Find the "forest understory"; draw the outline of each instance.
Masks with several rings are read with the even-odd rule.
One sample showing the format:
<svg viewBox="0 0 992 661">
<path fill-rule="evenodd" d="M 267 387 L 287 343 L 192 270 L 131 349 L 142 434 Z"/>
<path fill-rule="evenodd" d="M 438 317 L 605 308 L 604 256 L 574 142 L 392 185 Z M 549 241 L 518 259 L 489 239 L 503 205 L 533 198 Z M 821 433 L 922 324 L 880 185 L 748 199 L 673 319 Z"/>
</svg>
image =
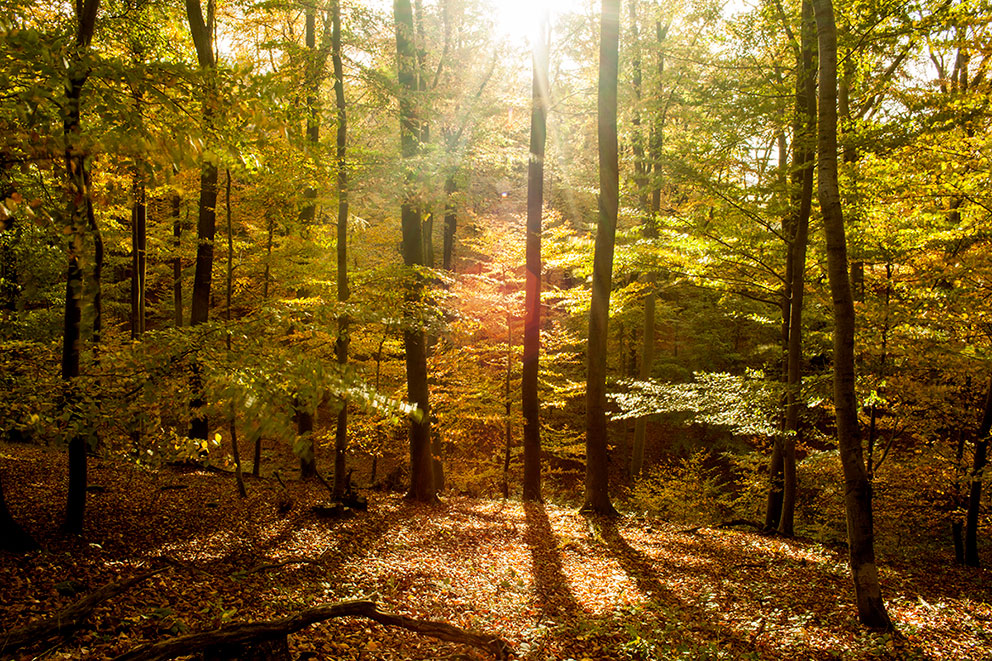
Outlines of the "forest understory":
<svg viewBox="0 0 992 661">
<path fill-rule="evenodd" d="M 921 549 L 903 548 L 894 562 L 881 550 L 880 575 L 897 634 L 871 633 L 856 622 L 844 549 L 801 538 L 785 539 L 740 528 L 701 527 L 632 515 L 612 519 L 583 517 L 572 506 L 523 504 L 518 500 L 444 498 L 438 506 L 411 504 L 398 493 L 368 491 L 369 509 L 343 521 L 320 518 L 311 508 L 327 500 L 327 491 L 318 481 L 302 482 L 292 474 L 291 454 L 282 463 L 284 488 L 276 477 L 248 478 L 248 498 L 239 499 L 231 474 L 187 467 L 145 471 L 126 463 L 92 460 L 87 525 L 82 538 L 64 538 L 57 527 L 66 477 L 62 453 L 34 446 L 3 443 L 4 481 L 19 486 L 9 503 L 12 512 L 37 538 L 44 550 L 21 556 L 0 554 L 0 617 L 7 637 L 14 630 L 59 611 L 100 587 L 156 568 L 162 570 L 99 606 L 74 634 L 47 640 L 1 656 L 20 659 L 112 658 L 147 643 L 228 624 L 286 617 L 317 605 L 359 598 L 375 599 L 382 609 L 500 637 L 523 659 L 992 659 L 992 591 L 987 570 L 964 569 Z M 343 618 L 311 626 L 288 638 L 293 659 L 483 659 L 486 653 L 356 618 Z"/>
</svg>

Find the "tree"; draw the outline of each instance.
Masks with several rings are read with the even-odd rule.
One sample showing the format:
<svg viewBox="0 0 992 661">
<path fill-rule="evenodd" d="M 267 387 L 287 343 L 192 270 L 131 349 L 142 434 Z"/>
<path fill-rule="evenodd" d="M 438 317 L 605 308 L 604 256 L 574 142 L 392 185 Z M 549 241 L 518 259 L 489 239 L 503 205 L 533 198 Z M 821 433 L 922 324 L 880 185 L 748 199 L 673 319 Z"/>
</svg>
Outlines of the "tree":
<svg viewBox="0 0 992 661">
<path fill-rule="evenodd" d="M 875 558 L 871 487 L 866 473 L 861 442 L 855 387 L 854 341 L 855 337 L 855 314 L 848 268 L 845 230 L 839 190 L 837 164 L 837 37 L 832 0 L 813 0 L 818 38 L 819 71 L 818 192 L 827 246 L 828 276 L 833 301 L 834 331 L 833 353 L 834 369 L 834 398 L 836 430 L 845 484 L 845 502 L 850 565 L 854 583 L 859 622 L 870 627 L 888 629 L 892 627 L 882 599 Z"/>
<path fill-rule="evenodd" d="M 346 152 L 347 140 L 347 119 L 344 89 L 344 79 L 341 49 L 341 24 L 339 0 L 331 0 L 332 46 L 332 63 L 334 74 L 334 86 L 337 115 L 336 153 L 338 208 L 337 231 L 337 301 L 344 303 L 349 297 L 347 257 L 348 227 L 348 178 Z M 348 487 L 346 473 L 347 427 L 347 400 L 343 400 L 338 415 L 335 437 L 335 453 L 334 496 L 339 499 L 344 495 Z M 343 366 L 347 364 L 349 341 L 349 320 L 345 313 L 339 319 L 338 335 L 335 348 L 338 362 Z"/>
<path fill-rule="evenodd" d="M 411 319 L 404 330 L 404 342 L 408 398 L 417 408 L 410 419 L 410 489 L 407 496 L 415 501 L 432 502 L 436 500 L 433 464 L 431 450 L 429 394 L 427 375 L 427 349 L 425 332 L 419 322 Z M 401 157 L 408 162 L 419 153 L 422 129 L 416 101 L 418 65 L 414 42 L 414 25 L 412 8 L 409 0 L 394 0 L 394 6 L 400 110 Z M 401 206 L 402 250 L 405 266 L 410 270 L 405 298 L 410 313 L 421 301 L 424 283 L 415 267 L 424 265 L 424 246 L 420 207 L 411 190 L 406 190 Z"/>
<path fill-rule="evenodd" d="M 198 210 L 196 258 L 190 318 L 191 327 L 207 322 L 209 315 L 216 220 L 217 186 L 218 169 L 215 163 L 206 156 L 201 164 L 200 187 Z M 200 68 L 205 78 L 206 92 L 202 107 L 202 119 L 205 125 L 209 125 L 212 119 L 214 108 L 212 96 L 215 83 L 212 79 L 216 65 L 213 43 L 215 7 L 214 0 L 208 0 L 206 20 L 203 15 L 200 0 L 186 0 L 186 13 Z M 193 381 L 194 396 L 191 405 L 193 412 L 189 436 L 195 439 L 206 439 L 208 434 L 207 416 L 200 410 L 204 405 L 198 366 L 195 366 Z"/>
<path fill-rule="evenodd" d="M 307 3 L 305 13 L 305 44 L 307 49 L 306 74 L 306 141 L 309 148 L 315 151 L 319 142 L 320 123 L 317 109 L 318 71 L 315 28 L 316 18 L 316 8 L 314 3 Z M 297 436 L 301 439 L 300 458 L 300 479 L 313 479 L 317 472 L 314 440 L 313 436 L 314 424 L 314 412 L 312 407 L 298 396 L 294 401 Z M 300 210 L 299 217 L 302 233 L 306 236 L 306 227 L 314 222 L 316 215 L 316 189 L 309 184 L 304 191 L 304 204 Z M 325 63 L 321 62 L 319 68 L 323 69 Z M 300 296 L 307 296 L 301 291 Z"/>
<path fill-rule="evenodd" d="M 66 406 L 71 410 L 78 404 L 77 380 L 80 375 L 80 351 L 82 308 L 83 273 L 80 264 L 84 230 L 83 224 L 97 234 L 92 205 L 90 167 L 87 151 L 79 142 L 81 115 L 81 94 L 90 71 L 83 58 L 92 41 L 100 0 L 77 0 L 75 5 L 76 19 L 76 33 L 66 88 L 65 118 L 63 124 L 68 200 L 66 219 L 70 240 L 68 263 L 66 274 L 66 287 L 61 374 L 65 387 Z M 81 534 L 85 509 L 87 476 L 87 438 L 79 428 L 73 430 L 68 446 L 69 480 L 64 528 L 69 534 Z M 98 334 L 99 322 L 95 319 L 93 332 Z"/>
<path fill-rule="evenodd" d="M 640 208 L 643 215 L 643 234 L 646 239 L 656 239 L 658 235 L 657 223 L 660 210 L 663 165 L 661 155 L 666 108 L 662 108 L 657 120 L 652 126 L 649 139 L 650 161 L 645 162 L 639 129 L 640 123 L 640 105 L 642 101 L 642 79 L 640 38 L 638 26 L 637 5 L 636 0 L 631 5 L 631 19 L 634 32 L 634 74 L 633 78 L 636 108 L 633 120 L 635 135 L 635 168 L 637 172 Z M 651 377 L 654 360 L 656 323 L 657 273 L 653 268 L 645 274 L 644 320 L 640 363 L 637 377 L 643 382 Z M 635 422 L 630 468 L 631 475 L 636 478 L 642 470 L 648 416 L 639 416 Z M 664 43 L 667 32 L 658 21 L 656 25 L 657 49 L 658 93 L 663 92 L 663 77 L 665 64 Z M 654 177 L 650 177 L 651 198 L 649 209 L 643 198 L 647 195 L 648 176 L 653 164 Z"/>
<path fill-rule="evenodd" d="M 609 302 L 612 284 L 613 259 L 619 203 L 619 172 L 617 122 L 617 104 L 620 0 L 603 0 L 601 16 L 598 109 L 599 177 L 600 184 L 599 209 L 594 255 L 587 355 L 587 412 L 585 500 L 582 511 L 611 515 L 617 513 L 610 501 L 608 471 L 608 433 L 606 415 L 606 385 Z"/>
<path fill-rule="evenodd" d="M 522 372 L 522 410 L 524 421 L 524 461 L 523 500 L 541 501 L 541 479 L 540 404 L 538 388 L 541 312 L 541 239 L 543 208 L 543 189 L 547 112 L 549 101 L 548 63 L 549 35 L 548 15 L 544 13 L 533 47 L 533 67 L 530 151 L 528 166 L 526 255 L 525 308 Z"/>
<path fill-rule="evenodd" d="M 978 531 L 983 474 L 986 467 L 990 432 L 992 432 L 992 381 L 991 379 L 985 401 L 982 419 L 976 437 L 973 462 L 970 478 L 970 485 L 966 521 L 964 558 L 966 566 L 979 567 L 980 563 L 978 552 L 977 535 Z"/>
<path fill-rule="evenodd" d="M 797 486 L 796 465 L 796 444 L 799 431 L 799 424 L 802 351 L 802 316 L 805 281 L 806 256 L 813 190 L 813 174 L 815 157 L 816 98 L 815 31 L 816 27 L 812 6 L 809 0 L 802 0 L 800 38 L 796 55 L 796 92 L 793 128 L 791 192 L 791 218 L 785 223 L 787 255 L 785 293 L 788 327 L 786 349 L 786 410 L 785 433 L 782 445 L 783 486 L 778 531 L 785 536 L 793 536 Z"/>
</svg>

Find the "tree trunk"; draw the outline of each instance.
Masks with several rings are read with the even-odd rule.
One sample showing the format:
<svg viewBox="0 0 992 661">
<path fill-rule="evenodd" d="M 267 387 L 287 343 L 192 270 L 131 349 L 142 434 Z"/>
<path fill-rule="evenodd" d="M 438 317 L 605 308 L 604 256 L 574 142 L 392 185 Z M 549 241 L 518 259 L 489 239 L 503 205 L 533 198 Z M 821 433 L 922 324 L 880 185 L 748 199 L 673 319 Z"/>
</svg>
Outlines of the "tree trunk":
<svg viewBox="0 0 992 661">
<path fill-rule="evenodd" d="M 226 337 L 226 347 L 230 357 L 232 349 L 232 342 L 230 326 L 233 291 L 233 229 L 231 207 L 231 179 L 229 169 L 226 169 L 225 198 L 227 241 L 226 288 L 226 304 L 225 317 L 229 327 Z M 239 495 L 243 498 L 247 497 L 243 475 L 237 433 L 237 412 L 232 404 L 230 415 L 230 430 L 233 459 L 235 464 L 235 476 Z"/>
<path fill-rule="evenodd" d="M 218 174 L 217 167 L 212 162 L 204 161 L 201 167 L 197 230 L 197 249 L 191 308 L 190 325 L 195 326 L 208 321 L 209 314 L 216 221 L 217 181 Z M 186 0 L 186 8 L 191 34 L 197 54 L 199 65 L 205 76 L 211 76 L 215 67 L 213 44 L 213 27 L 214 9 L 213 0 L 209 0 L 206 22 L 202 13 L 200 0 Z M 199 366 L 194 366 L 192 381 L 193 398 L 191 402 L 192 416 L 189 438 L 206 440 L 208 434 L 208 421 L 202 410 L 204 403 Z M 213 83 L 209 82 L 202 112 L 204 122 L 209 125 L 213 114 L 211 98 L 213 94 Z"/>
<path fill-rule="evenodd" d="M 606 415 L 606 385 L 609 303 L 611 291 L 614 247 L 619 201 L 619 174 L 617 124 L 617 100 L 620 2 L 616 0 L 602 0 L 598 97 L 599 177 L 600 181 L 599 212 L 595 243 L 588 345 L 586 463 L 585 498 L 582 511 L 607 515 L 616 514 L 609 495 L 608 433 Z"/>
<path fill-rule="evenodd" d="M 346 153 L 347 139 L 347 121 L 341 48 L 340 0 L 331 0 L 332 24 L 332 59 L 337 117 L 336 152 L 338 207 L 337 234 L 337 297 L 339 302 L 346 302 L 349 296 L 347 264 L 348 198 L 348 179 Z M 343 400 L 338 416 L 335 437 L 334 497 L 341 500 L 348 488 L 346 470 L 347 432 L 347 401 Z M 345 313 L 340 316 L 336 347 L 336 357 L 340 365 L 345 366 L 348 360 L 349 338 L 349 319 Z"/>
<path fill-rule="evenodd" d="M 314 153 L 318 149 L 320 125 L 316 107 L 317 101 L 317 56 L 315 26 L 316 20 L 316 4 L 308 3 L 305 10 L 305 43 L 307 51 L 305 71 L 306 103 L 306 142 Z M 317 476 L 316 455 L 313 435 L 314 421 L 314 411 L 297 408 L 294 413 L 297 424 L 301 479 L 311 479 Z M 316 217 L 316 189 L 309 184 L 304 191 L 304 203 L 298 216 L 301 228 L 301 234 L 305 238 Z M 294 406 L 306 405 L 301 398 L 294 398 Z"/>
<path fill-rule="evenodd" d="M 181 199 L 178 194 L 173 194 L 171 199 L 173 226 L 173 247 L 175 254 L 172 260 L 173 272 L 173 288 L 174 322 L 176 328 L 182 327 L 183 323 L 182 265 L 182 261 L 180 252 L 181 246 L 182 224 L 180 218 L 180 209 Z"/>
<path fill-rule="evenodd" d="M 654 360 L 656 323 L 656 294 L 657 272 L 652 268 L 645 275 L 644 319 L 641 352 L 641 360 L 637 377 L 643 382 L 651 378 Z M 654 170 L 654 176 L 651 181 L 651 192 L 650 207 L 644 210 L 643 234 L 646 239 L 652 240 L 658 238 L 657 222 L 660 211 L 660 201 L 662 178 L 661 150 L 663 146 L 664 119 L 658 124 L 654 125 L 652 138 L 649 144 Z M 630 476 L 635 478 L 642 473 L 648 416 L 639 416 L 635 422 L 630 464 Z M 657 34 L 658 50 L 658 97 L 663 93 L 664 54 L 662 48 L 665 35 L 658 24 Z M 641 98 L 640 47 L 637 43 L 634 78 L 636 100 L 639 105 Z M 648 189 L 639 190 L 646 184 L 650 164 L 643 164 L 638 194 L 643 208 Z M 636 3 L 631 4 L 631 19 L 635 26 L 636 36 Z M 634 116 L 637 120 L 635 127 L 640 124 L 639 114 Z M 639 143 L 639 137 L 635 149 Z"/>
<path fill-rule="evenodd" d="M 305 11 L 305 31 L 304 38 L 307 51 L 305 71 L 306 81 L 306 141 L 311 148 L 315 152 L 319 142 L 320 125 L 317 110 L 317 88 L 318 78 L 315 29 L 316 15 L 316 8 L 315 3 L 307 3 Z M 314 187 L 308 184 L 304 191 L 304 202 L 300 210 L 299 217 L 301 229 L 305 236 L 309 226 L 313 224 L 316 216 L 316 191 Z"/>
<path fill-rule="evenodd" d="M 408 498 L 422 502 L 436 501 L 434 474 L 431 450 L 429 392 L 427 378 L 427 349 L 424 329 L 418 326 L 404 328 L 404 340 L 408 397 L 418 410 L 411 416 L 410 439 L 410 475 L 411 483 Z M 416 111 L 415 97 L 418 91 L 418 65 L 414 42 L 413 11 L 409 0 L 394 0 L 398 77 L 400 92 L 400 128 L 402 157 L 406 160 L 415 157 L 419 152 L 422 127 Z M 410 271 L 405 300 L 412 307 L 420 304 L 424 284 L 421 278 L 411 267 L 424 265 L 423 233 L 419 203 L 408 193 L 401 205 L 402 247 L 404 262 Z"/>
<path fill-rule="evenodd" d="M 838 442 L 845 482 L 845 499 L 850 565 L 853 577 L 859 622 L 870 627 L 892 629 L 882 598 L 875 560 L 871 490 L 865 469 L 857 412 L 854 360 L 855 314 L 848 270 L 845 232 L 837 174 L 837 55 L 836 30 L 831 0 L 813 0 L 818 34 L 819 62 L 818 191 L 827 245 L 828 273 L 834 312 L 834 400 Z"/>
<path fill-rule="evenodd" d="M 138 338 L 145 332 L 145 285 L 146 263 L 146 211 L 145 188 L 136 167 L 133 185 L 132 218 L 132 266 L 131 289 L 131 337 L 133 341 Z"/>
<path fill-rule="evenodd" d="M 504 456 L 502 476 L 502 496 L 504 500 L 509 499 L 509 474 L 512 443 L 512 422 L 511 418 L 512 410 L 511 393 L 512 357 L 512 317 L 508 308 L 506 317 L 507 333 L 506 365 L 504 387 L 505 412 L 504 429 Z"/>
<path fill-rule="evenodd" d="M 787 349 L 786 408 L 785 436 L 783 440 L 783 487 L 781 516 L 778 529 L 781 535 L 793 536 L 797 487 L 796 466 L 796 444 L 799 437 L 799 415 L 801 405 L 802 318 L 809 223 L 812 205 L 816 134 L 816 72 L 815 57 L 816 25 L 810 0 L 804 0 L 802 4 L 801 51 L 797 68 L 797 78 L 792 171 L 792 208 L 795 215 L 790 225 L 793 231 L 788 248 L 791 259 L 789 310 L 789 329 Z"/>
<path fill-rule="evenodd" d="M 83 245 L 84 224 L 92 214 L 90 179 L 86 153 L 77 145 L 80 128 L 81 92 L 90 72 L 83 62 L 83 54 L 91 43 L 100 0 L 86 0 L 76 4 L 76 40 L 69 71 L 65 116 L 63 127 L 66 142 L 65 157 L 69 198 L 67 217 L 70 234 L 70 244 L 67 270 L 61 372 L 64 388 L 65 405 L 72 411 L 79 397 L 77 381 L 79 377 L 83 276 L 79 258 Z M 68 450 L 69 483 L 63 528 L 69 534 L 81 534 L 85 510 L 87 475 L 87 441 L 79 430 L 69 439 Z"/>
<path fill-rule="evenodd" d="M 977 544 L 977 532 L 979 523 L 980 505 L 983 475 L 987 462 L 987 455 L 990 431 L 992 431 L 992 381 L 990 382 L 988 393 L 986 398 L 982 421 L 976 437 L 975 449 L 971 474 L 970 487 L 966 520 L 964 558 L 965 564 L 974 567 L 980 566 Z"/>
<path fill-rule="evenodd" d="M 454 244 L 457 228 L 457 212 L 454 200 L 454 196 L 457 191 L 457 186 L 454 174 L 449 174 L 445 182 L 445 191 L 446 197 L 443 232 L 442 257 L 442 265 L 445 270 L 450 271 L 454 270 L 453 254 Z"/>
<path fill-rule="evenodd" d="M 541 244 L 543 205 L 544 160 L 547 130 L 546 125 L 549 99 L 548 58 L 550 32 L 547 15 L 544 14 L 534 46 L 533 61 L 532 102 L 527 204 L 525 306 L 522 370 L 522 410 L 524 422 L 523 437 L 524 462 L 523 497 L 525 501 L 542 501 L 541 491 L 539 370 L 541 311 L 541 277 L 542 273 Z"/>
</svg>

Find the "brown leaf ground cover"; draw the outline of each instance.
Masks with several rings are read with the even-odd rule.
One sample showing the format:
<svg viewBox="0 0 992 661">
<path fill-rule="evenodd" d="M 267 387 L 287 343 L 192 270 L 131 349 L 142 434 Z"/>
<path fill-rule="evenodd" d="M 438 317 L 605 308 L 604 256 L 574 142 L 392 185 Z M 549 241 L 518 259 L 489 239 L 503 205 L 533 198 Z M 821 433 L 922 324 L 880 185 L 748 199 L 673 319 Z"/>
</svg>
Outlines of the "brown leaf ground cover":
<svg viewBox="0 0 992 661">
<path fill-rule="evenodd" d="M 81 594 L 148 568 L 168 566 L 136 588 L 97 609 L 86 627 L 71 637 L 21 650 L 16 658 L 110 658 L 142 643 L 189 631 L 208 630 L 226 622 L 282 617 L 314 605 L 372 594 L 391 611 L 498 634 L 526 659 L 992 659 L 992 588 L 988 573 L 919 560 L 880 564 L 885 595 L 899 635 L 867 633 L 855 623 L 844 553 L 809 541 L 785 540 L 744 531 L 706 529 L 684 532 L 684 526 L 643 518 L 587 519 L 569 508 L 451 497 L 435 508 L 409 504 L 396 494 L 370 494 L 369 511 L 349 520 L 330 521 L 316 517 L 309 507 L 327 497 L 322 485 L 286 482 L 294 507 L 284 514 L 277 507 L 286 495 L 276 480 L 248 480 L 249 498 L 239 499 L 230 475 L 194 470 L 148 470 L 93 460 L 87 526 L 83 539 L 64 540 L 58 534 L 65 480 L 63 455 L 25 446 L 0 445 L 0 465 L 13 513 L 41 542 L 46 550 L 22 556 L 0 555 L 0 621 L 5 632 L 65 607 L 80 596 L 66 596 L 66 581 L 78 581 Z M 291 651 L 300 659 L 484 659 L 480 652 L 360 620 L 335 620 L 290 636 Z"/>
</svg>

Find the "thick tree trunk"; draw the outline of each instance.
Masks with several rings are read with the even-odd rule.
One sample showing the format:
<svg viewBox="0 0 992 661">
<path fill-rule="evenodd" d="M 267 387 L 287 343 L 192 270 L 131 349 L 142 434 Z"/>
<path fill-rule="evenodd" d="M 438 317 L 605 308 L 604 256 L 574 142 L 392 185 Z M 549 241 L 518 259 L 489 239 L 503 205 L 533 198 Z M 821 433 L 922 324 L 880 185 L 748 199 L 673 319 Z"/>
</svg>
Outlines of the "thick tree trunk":
<svg viewBox="0 0 992 661">
<path fill-rule="evenodd" d="M 855 314 L 848 270 L 845 232 L 837 174 L 837 55 L 836 30 L 831 0 L 813 0 L 818 34 L 819 68 L 818 184 L 818 190 L 827 246 L 828 272 L 834 312 L 834 400 L 838 442 L 845 482 L 845 499 L 850 564 L 853 578 L 859 621 L 869 627 L 890 629 L 892 625 L 882 599 L 875 560 L 871 488 L 866 473 L 858 423 L 854 366 Z"/>
<path fill-rule="evenodd" d="M 79 260 L 83 245 L 82 237 L 92 213 L 87 155 L 77 144 L 80 130 L 81 92 L 90 72 L 83 63 L 83 53 L 90 47 L 100 0 L 86 0 L 76 4 L 77 31 L 67 87 L 66 112 L 63 127 L 66 142 L 65 157 L 69 203 L 67 211 L 70 240 L 66 284 L 61 375 L 64 385 L 65 405 L 72 411 L 79 396 L 77 380 L 80 374 L 80 353 L 83 275 Z M 77 431 L 69 440 L 68 449 L 69 482 L 63 528 L 68 534 L 82 534 L 86 497 L 87 471 L 87 440 Z M 99 322 L 94 326 L 98 333 Z"/>
<path fill-rule="evenodd" d="M 532 103 L 527 203 L 525 304 L 522 370 L 522 410 L 524 422 L 523 439 L 524 462 L 523 497 L 525 501 L 542 501 L 541 491 L 539 371 L 542 273 L 541 242 L 543 207 L 544 160 L 547 130 L 546 126 L 549 101 L 549 86 L 548 73 L 549 29 L 546 14 L 542 19 L 539 36 L 534 45 L 533 62 Z"/>
<path fill-rule="evenodd" d="M 411 481 L 408 497 L 416 501 L 433 502 L 436 498 L 434 471 L 431 450 L 429 392 L 427 378 L 427 350 L 425 332 L 421 327 L 409 327 L 404 330 L 404 342 L 407 377 L 408 398 L 418 409 L 411 417 L 410 437 Z M 411 159 L 419 153 L 422 126 L 416 111 L 415 97 L 418 91 L 418 65 L 414 42 L 414 22 L 410 0 L 394 0 L 394 7 L 400 104 L 401 151 L 403 159 Z M 404 262 L 407 267 L 422 266 L 424 262 L 421 214 L 418 202 L 408 193 L 401 206 L 402 248 Z M 411 269 L 406 295 L 407 304 L 412 307 L 420 304 L 424 284 L 421 277 Z"/>
<path fill-rule="evenodd" d="M 606 386 L 609 303 L 611 291 L 614 247 L 619 201 L 619 172 L 617 126 L 617 98 L 620 1 L 616 0 L 603 0 L 601 20 L 598 107 L 599 175 L 600 182 L 599 213 L 595 243 L 588 345 L 586 460 L 585 500 L 581 511 L 610 515 L 617 514 L 610 500 L 609 477 L 608 434 L 606 415 Z"/>
<path fill-rule="evenodd" d="M 790 225 L 794 232 L 790 237 L 789 249 L 791 260 L 789 314 L 786 375 L 786 420 L 782 454 L 783 466 L 783 485 L 781 517 L 778 529 L 785 536 L 793 536 L 797 487 L 796 464 L 796 444 L 799 437 L 799 416 L 801 405 L 802 317 L 809 224 L 812 204 L 816 137 L 816 68 L 815 61 L 816 25 L 810 0 L 804 0 L 802 4 L 801 51 L 797 69 L 797 79 L 792 168 L 792 204 L 794 217 Z"/>
<path fill-rule="evenodd" d="M 190 325 L 194 326 L 207 322 L 209 315 L 216 221 L 217 183 L 218 171 L 214 164 L 204 160 L 201 169 L 197 230 L 197 247 L 190 320 Z M 208 0 L 208 15 L 205 21 L 202 13 L 200 0 L 186 0 L 187 16 L 200 67 L 206 76 L 212 76 L 215 66 L 213 44 L 213 0 Z M 189 437 L 196 439 L 206 439 L 208 435 L 208 421 L 202 410 L 204 403 L 199 369 L 195 366 L 192 378 L 193 399 L 191 403 L 192 416 Z M 214 84 L 210 81 L 202 112 L 204 123 L 210 123 L 213 112 L 210 98 Z"/>
<path fill-rule="evenodd" d="M 348 220 L 349 205 L 348 198 L 348 179 L 346 153 L 347 141 L 347 120 L 341 48 L 340 0 L 331 0 L 332 38 L 332 62 L 334 74 L 334 86 L 337 115 L 336 154 L 338 207 L 337 232 L 337 298 L 343 304 L 349 297 L 347 262 Z M 334 497 L 340 500 L 348 489 L 346 469 L 347 435 L 347 401 L 344 400 L 338 415 L 335 437 Z M 347 365 L 349 344 L 349 318 L 343 313 L 340 318 L 336 346 L 336 358 L 342 366 Z"/>
<path fill-rule="evenodd" d="M 980 559 L 978 554 L 977 533 L 979 524 L 980 504 L 984 469 L 987 464 L 987 456 L 990 431 L 992 431 L 992 380 L 990 380 L 989 388 L 985 403 L 982 421 L 977 434 L 971 476 L 966 522 L 964 552 L 964 561 L 967 566 L 980 567 Z"/>
</svg>

